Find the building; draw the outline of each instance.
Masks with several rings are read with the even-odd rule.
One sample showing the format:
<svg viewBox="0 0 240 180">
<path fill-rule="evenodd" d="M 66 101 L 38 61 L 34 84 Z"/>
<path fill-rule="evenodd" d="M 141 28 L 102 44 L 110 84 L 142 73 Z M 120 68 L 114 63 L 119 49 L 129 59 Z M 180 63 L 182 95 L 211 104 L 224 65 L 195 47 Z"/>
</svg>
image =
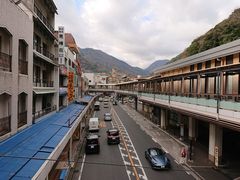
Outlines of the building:
<svg viewBox="0 0 240 180">
<path fill-rule="evenodd" d="M 27 14 L 17 5 L 13 2 L 8 0 L 1 0 L 0 3 L 1 20 L 0 23 L 0 123 L 0 139 L 4 139 L 16 133 L 20 130 L 32 123 L 32 82 L 33 52 L 33 24 L 32 17 Z"/>
<path fill-rule="evenodd" d="M 58 110 L 59 92 L 59 73 L 57 51 L 57 40 L 54 35 L 55 17 L 56 12 L 57 14 L 57 9 L 53 1 L 53 0 L 44 1 L 40 0 L 35 0 L 34 3 L 33 20 L 34 24 L 34 28 L 33 35 L 34 33 L 33 42 L 34 42 L 33 47 L 33 109 L 33 121 L 38 118 L 50 112 Z"/>
<path fill-rule="evenodd" d="M 58 44 L 59 64 L 60 69 L 59 74 L 59 107 L 63 107 L 66 106 L 73 101 L 78 99 L 81 95 L 81 72 L 79 54 L 79 48 L 78 48 L 74 38 L 71 33 L 65 33 L 64 28 L 65 27 L 61 26 L 56 34 L 58 38 L 59 46 Z"/>
</svg>

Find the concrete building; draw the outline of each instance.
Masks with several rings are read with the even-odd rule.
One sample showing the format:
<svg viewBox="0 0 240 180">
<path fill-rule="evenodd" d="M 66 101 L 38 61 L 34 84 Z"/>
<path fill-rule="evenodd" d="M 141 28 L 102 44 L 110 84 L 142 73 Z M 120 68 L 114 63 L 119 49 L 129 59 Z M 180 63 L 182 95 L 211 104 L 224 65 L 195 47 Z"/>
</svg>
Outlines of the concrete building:
<svg viewBox="0 0 240 180">
<path fill-rule="evenodd" d="M 60 68 L 59 75 L 59 107 L 63 107 L 66 106 L 73 101 L 78 99 L 81 94 L 81 72 L 79 56 L 79 48 L 78 48 L 73 36 L 69 33 L 65 33 L 64 28 L 62 25 L 58 30 L 57 34 L 59 45 L 58 44 L 59 64 Z M 73 79 L 69 78 L 73 75 Z"/>
<path fill-rule="evenodd" d="M 135 101 L 135 108 L 139 110 L 153 122 L 160 126 L 161 128 L 170 132 L 181 140 L 189 143 L 189 148 L 191 153 L 192 144 L 205 148 L 209 159 L 217 166 L 225 162 L 234 165 L 239 164 L 240 160 L 237 155 L 240 149 L 240 144 L 239 140 L 240 134 L 240 65 L 240 39 L 232 42 L 206 51 L 166 65 L 156 72 L 153 76 L 132 81 L 120 83 L 115 86 L 115 91 L 119 97 L 130 96 L 134 97 Z M 88 91 L 95 91 L 90 89 Z"/>
<path fill-rule="evenodd" d="M 33 36 L 33 26 L 32 17 L 28 14 L 23 11 L 20 7 L 11 1 L 7 0 L 1 0 L 0 3 L 0 69 L 0 139 L 4 139 L 14 134 L 23 128 L 31 124 L 32 116 L 32 77 L 33 55 L 32 48 L 33 50 L 33 42 L 32 44 Z"/>
<path fill-rule="evenodd" d="M 39 0 L 35 0 L 34 3 L 33 20 L 34 24 L 33 37 L 33 90 L 33 121 L 41 116 L 49 113 L 53 111 L 58 110 L 59 92 L 59 73 L 57 51 L 57 40 L 54 35 L 55 17 L 56 12 L 57 14 L 57 8 L 52 0 L 45 1 Z"/>
</svg>

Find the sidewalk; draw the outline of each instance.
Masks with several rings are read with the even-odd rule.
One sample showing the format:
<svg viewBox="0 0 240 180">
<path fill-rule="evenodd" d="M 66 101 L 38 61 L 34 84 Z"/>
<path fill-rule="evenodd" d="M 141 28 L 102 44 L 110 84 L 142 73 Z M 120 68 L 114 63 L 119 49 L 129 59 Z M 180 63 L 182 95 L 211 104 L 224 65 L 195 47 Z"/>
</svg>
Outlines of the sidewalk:
<svg viewBox="0 0 240 180">
<path fill-rule="evenodd" d="M 166 150 L 176 161 L 176 163 L 180 163 L 182 161 L 181 158 L 180 153 L 182 148 L 184 147 L 187 149 L 188 145 L 178 139 L 166 131 L 163 130 L 149 120 L 144 117 L 143 115 L 126 105 L 122 105 L 120 102 L 119 104 L 128 114 L 132 119 L 136 121 L 136 122 L 141 128 L 144 131 L 153 138 L 154 141 L 162 146 L 162 148 Z M 193 176 L 197 179 L 211 179 L 224 180 L 231 179 L 224 175 L 214 169 L 214 164 L 208 160 L 208 155 L 205 150 L 200 149 L 203 148 L 198 145 L 196 145 L 194 150 L 193 161 L 190 162 L 185 160 L 185 164 L 184 162 L 183 166 L 185 169 L 190 171 Z"/>
</svg>

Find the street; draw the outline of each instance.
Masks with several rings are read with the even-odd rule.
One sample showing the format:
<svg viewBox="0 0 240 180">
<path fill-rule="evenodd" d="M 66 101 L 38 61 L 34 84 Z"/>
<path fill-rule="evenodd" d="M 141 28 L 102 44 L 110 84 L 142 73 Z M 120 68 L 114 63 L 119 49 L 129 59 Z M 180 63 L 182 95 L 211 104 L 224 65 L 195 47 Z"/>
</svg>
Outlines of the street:
<svg viewBox="0 0 240 180">
<path fill-rule="evenodd" d="M 119 106 L 112 106 L 110 101 L 109 104 L 110 104 L 109 108 L 103 108 L 103 102 L 101 105 L 100 111 L 95 111 L 95 116 L 100 118 L 100 130 L 98 133 L 100 136 L 100 154 L 94 154 L 86 155 L 84 162 L 81 167 L 80 173 L 78 179 L 85 180 L 89 180 L 102 179 L 106 180 L 131 179 L 147 179 L 151 180 L 158 179 L 194 179 L 188 172 L 174 161 L 174 159 L 168 153 L 167 155 L 171 161 L 172 167 L 170 170 L 166 170 L 158 171 L 152 169 L 148 161 L 145 159 L 144 152 L 147 148 L 152 147 L 160 147 L 160 145 L 155 142 L 153 138 L 146 134 L 124 110 Z M 106 130 L 112 127 L 116 127 L 120 130 L 121 142 L 119 145 L 108 145 L 106 137 Z M 103 116 L 105 112 L 111 112 L 113 116 L 113 120 L 105 122 Z"/>
</svg>

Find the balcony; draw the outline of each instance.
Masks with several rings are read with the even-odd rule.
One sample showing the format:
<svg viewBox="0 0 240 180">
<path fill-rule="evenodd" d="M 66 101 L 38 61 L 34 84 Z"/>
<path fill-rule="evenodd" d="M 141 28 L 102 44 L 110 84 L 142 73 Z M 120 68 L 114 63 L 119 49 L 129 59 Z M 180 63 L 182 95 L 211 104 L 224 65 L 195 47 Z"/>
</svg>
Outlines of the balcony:
<svg viewBox="0 0 240 180">
<path fill-rule="evenodd" d="M 6 134 L 11 131 L 11 116 L 7 116 L 7 117 L 0 118 L 0 136 L 4 135 L 5 134 Z"/>
<path fill-rule="evenodd" d="M 40 79 L 36 78 L 34 79 L 33 80 L 33 86 L 38 87 L 54 87 L 54 81 L 50 81 L 45 79 Z"/>
<path fill-rule="evenodd" d="M 26 124 L 27 124 L 27 111 L 25 111 L 18 114 L 18 128 Z"/>
<path fill-rule="evenodd" d="M 34 50 L 35 50 L 41 54 L 45 56 L 55 62 L 55 56 L 51 53 L 45 48 L 44 48 L 41 46 L 37 44 L 34 45 Z"/>
<path fill-rule="evenodd" d="M 28 75 L 28 61 L 21 59 L 19 59 L 19 73 L 22 74 Z"/>
<path fill-rule="evenodd" d="M 55 104 L 54 106 L 43 109 L 39 111 L 35 112 L 34 108 L 33 111 L 33 120 L 40 118 L 40 117 L 45 115 L 51 112 L 56 110 L 57 106 Z"/>
<path fill-rule="evenodd" d="M 12 57 L 9 55 L 5 53 L 0 52 L 0 70 L 8 71 L 11 72 L 12 70 L 11 66 L 12 62 Z"/>
<path fill-rule="evenodd" d="M 49 23 L 47 19 L 38 8 L 35 4 L 34 7 L 34 12 L 35 12 L 37 16 L 40 20 L 45 26 L 46 27 L 47 27 L 49 31 L 53 34 L 54 34 L 54 30 L 53 26 Z"/>
</svg>

